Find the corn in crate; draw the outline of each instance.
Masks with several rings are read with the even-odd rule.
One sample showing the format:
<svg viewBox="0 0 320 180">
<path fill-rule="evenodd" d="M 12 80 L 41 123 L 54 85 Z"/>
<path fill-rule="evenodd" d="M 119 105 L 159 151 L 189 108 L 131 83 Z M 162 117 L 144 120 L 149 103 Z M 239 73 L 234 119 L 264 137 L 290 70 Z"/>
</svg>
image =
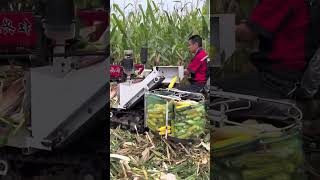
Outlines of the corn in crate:
<svg viewBox="0 0 320 180">
<path fill-rule="evenodd" d="M 164 127 L 171 126 L 171 121 L 174 117 L 173 108 L 174 103 L 173 98 L 174 98 L 173 93 L 162 91 L 152 91 L 154 92 L 149 92 L 145 93 L 145 114 L 146 124 L 149 129 L 154 132 L 158 132 L 158 128 Z M 160 135 L 164 135 L 164 131 L 160 133 Z M 171 130 L 167 132 L 168 133 L 172 132 L 171 131 Z"/>
<path fill-rule="evenodd" d="M 158 135 L 167 135 L 174 138 L 190 140 L 199 138 L 204 132 L 206 121 L 204 98 L 202 94 L 186 92 L 175 89 L 159 89 L 146 93 L 145 98 L 146 106 L 145 115 L 147 127 L 151 130 L 160 134 Z"/>
<path fill-rule="evenodd" d="M 210 107 L 209 114 L 210 119 L 220 123 L 221 126 L 213 128 L 211 135 L 211 143 L 213 151 L 211 151 L 212 163 L 213 167 L 211 173 L 215 180 L 305 180 L 305 175 L 302 169 L 304 162 L 304 155 L 302 147 L 301 128 L 301 111 L 293 105 L 288 104 L 288 112 L 293 112 L 295 109 L 296 115 L 292 114 L 285 118 L 275 117 L 253 116 L 242 116 L 235 115 L 234 111 L 239 111 L 245 109 L 245 107 L 234 107 L 232 109 L 230 104 L 239 100 L 231 98 L 216 104 L 218 108 Z M 270 104 L 276 102 L 270 99 Z M 246 108 L 250 108 L 250 101 L 248 107 Z M 216 115 L 215 120 L 213 114 Z M 221 113 L 219 118 L 219 112 Z M 221 106 L 223 104 L 226 106 Z"/>
<path fill-rule="evenodd" d="M 206 122 L 205 106 L 203 101 L 200 102 L 188 100 L 184 100 L 180 101 L 176 101 L 175 104 L 175 119 L 173 125 L 173 135 L 171 136 L 181 139 L 197 139 L 206 132 L 203 131 L 205 130 Z"/>
</svg>

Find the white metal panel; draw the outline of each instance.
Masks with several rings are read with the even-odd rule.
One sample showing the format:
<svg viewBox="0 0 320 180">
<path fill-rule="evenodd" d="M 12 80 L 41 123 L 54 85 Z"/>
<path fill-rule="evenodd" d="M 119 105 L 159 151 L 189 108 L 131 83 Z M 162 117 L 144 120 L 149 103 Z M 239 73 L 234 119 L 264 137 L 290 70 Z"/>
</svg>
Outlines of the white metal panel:
<svg viewBox="0 0 320 180">
<path fill-rule="evenodd" d="M 158 68 L 158 72 L 159 71 L 164 74 L 165 79 L 164 79 L 163 83 L 170 83 L 172 79 L 176 76 L 178 76 L 178 79 L 176 83 L 178 83 L 183 79 L 184 75 L 184 67 L 182 66 L 157 66 L 154 68 Z"/>
<path fill-rule="evenodd" d="M 159 76 L 161 76 L 161 72 L 160 74 L 159 72 L 154 70 L 142 81 L 138 83 L 133 84 L 131 81 L 123 82 L 125 83 L 120 83 L 118 87 L 118 92 L 119 103 L 117 108 L 126 108 L 125 105 L 133 98 L 139 94 L 139 92 L 143 91 L 145 92 L 149 90 L 149 89 L 148 85 L 157 78 L 159 79 Z"/>
<path fill-rule="evenodd" d="M 107 83 L 107 61 L 82 69 L 72 71 L 63 77 L 58 77 L 52 74 L 50 67 L 40 67 L 31 69 L 31 98 L 32 134 L 35 139 L 41 139 L 46 137 L 67 119 L 103 87 L 105 87 Z"/>
<path fill-rule="evenodd" d="M 214 40 L 212 41 L 215 41 L 213 45 L 218 48 L 218 49 L 221 54 L 224 50 L 225 51 L 226 59 L 227 59 L 232 56 L 235 50 L 236 46 L 236 36 L 235 32 L 236 28 L 235 21 L 235 14 L 214 14 L 210 16 L 212 20 L 211 23 L 213 23 L 217 26 L 213 26 L 210 33 Z M 218 26 L 220 27 L 215 27 Z"/>
</svg>

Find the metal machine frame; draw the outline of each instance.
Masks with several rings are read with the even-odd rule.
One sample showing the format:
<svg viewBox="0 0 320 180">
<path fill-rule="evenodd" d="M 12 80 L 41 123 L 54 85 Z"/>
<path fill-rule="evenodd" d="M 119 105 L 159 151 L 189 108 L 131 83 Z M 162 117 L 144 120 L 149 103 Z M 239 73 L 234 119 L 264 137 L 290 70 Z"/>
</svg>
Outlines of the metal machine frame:
<svg viewBox="0 0 320 180">
<path fill-rule="evenodd" d="M 252 103 L 255 102 L 266 102 L 272 104 L 280 104 L 285 106 L 288 107 L 287 111 L 288 115 L 288 119 L 289 118 L 295 119 L 299 126 L 300 124 L 301 126 L 301 120 L 303 116 L 302 111 L 294 104 L 293 103 L 282 100 L 277 100 L 262 98 L 255 96 L 233 93 L 229 92 L 225 92 L 221 90 L 217 90 L 216 87 L 211 87 L 210 93 L 210 97 L 213 98 L 220 98 L 221 100 L 214 103 L 211 103 L 208 111 L 208 115 L 210 120 L 213 124 L 213 125 L 217 127 L 221 127 L 225 125 L 226 123 L 233 124 L 235 123 L 233 122 L 228 120 L 227 113 L 230 112 L 234 111 L 250 109 L 252 107 Z M 246 102 L 246 104 L 241 106 L 237 107 L 230 108 L 229 104 L 234 102 L 238 102 L 241 101 Z M 215 106 L 217 107 L 215 108 L 211 108 Z M 238 125 L 240 124 L 235 124 Z"/>
<path fill-rule="evenodd" d="M 179 81 L 183 78 L 183 67 L 181 66 L 157 66 L 152 68 L 154 69 L 149 73 L 146 76 L 142 82 L 134 83 L 133 84 L 131 79 L 126 82 L 122 83 L 119 84 L 118 88 L 118 92 L 117 97 L 118 95 L 119 102 L 116 106 L 111 108 L 120 109 L 130 109 L 137 102 L 141 99 L 142 99 L 145 93 L 149 90 L 153 88 L 162 83 L 164 84 L 169 83 L 170 83 L 172 79 L 174 76 L 178 76 Z M 146 69 L 145 71 L 150 71 Z"/>
</svg>

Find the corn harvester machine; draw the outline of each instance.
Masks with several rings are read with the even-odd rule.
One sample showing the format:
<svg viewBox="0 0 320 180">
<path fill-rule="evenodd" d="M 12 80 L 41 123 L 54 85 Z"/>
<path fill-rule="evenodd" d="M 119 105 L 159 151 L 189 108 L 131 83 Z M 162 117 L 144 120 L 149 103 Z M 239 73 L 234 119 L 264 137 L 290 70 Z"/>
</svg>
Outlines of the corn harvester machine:
<svg viewBox="0 0 320 180">
<path fill-rule="evenodd" d="M 143 100 L 146 92 L 162 87 L 169 84 L 174 81 L 175 83 L 179 84 L 184 77 L 184 71 L 183 66 L 156 66 L 151 69 L 144 69 L 141 73 L 139 77 L 135 78 L 129 78 L 124 82 L 119 83 L 112 87 L 110 96 L 111 100 L 110 123 L 112 127 L 116 127 L 121 126 L 122 128 L 134 131 L 143 132 L 146 130 L 144 119 L 144 107 L 145 105 Z M 134 71 L 133 61 L 130 66 L 126 66 L 127 71 Z"/>
</svg>

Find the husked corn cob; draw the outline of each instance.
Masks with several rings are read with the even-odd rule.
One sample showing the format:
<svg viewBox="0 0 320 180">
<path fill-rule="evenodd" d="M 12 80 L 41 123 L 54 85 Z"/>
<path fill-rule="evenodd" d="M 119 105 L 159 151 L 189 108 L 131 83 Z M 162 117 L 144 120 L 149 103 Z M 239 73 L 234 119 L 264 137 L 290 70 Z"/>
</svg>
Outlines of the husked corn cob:
<svg viewBox="0 0 320 180">
<path fill-rule="evenodd" d="M 218 141 L 213 143 L 213 148 L 218 149 L 218 148 L 222 148 L 227 146 L 236 144 L 241 143 L 245 143 L 250 142 L 256 139 L 255 138 L 255 137 L 247 135 L 239 135 L 241 136 L 231 138 L 229 139 Z"/>
</svg>

